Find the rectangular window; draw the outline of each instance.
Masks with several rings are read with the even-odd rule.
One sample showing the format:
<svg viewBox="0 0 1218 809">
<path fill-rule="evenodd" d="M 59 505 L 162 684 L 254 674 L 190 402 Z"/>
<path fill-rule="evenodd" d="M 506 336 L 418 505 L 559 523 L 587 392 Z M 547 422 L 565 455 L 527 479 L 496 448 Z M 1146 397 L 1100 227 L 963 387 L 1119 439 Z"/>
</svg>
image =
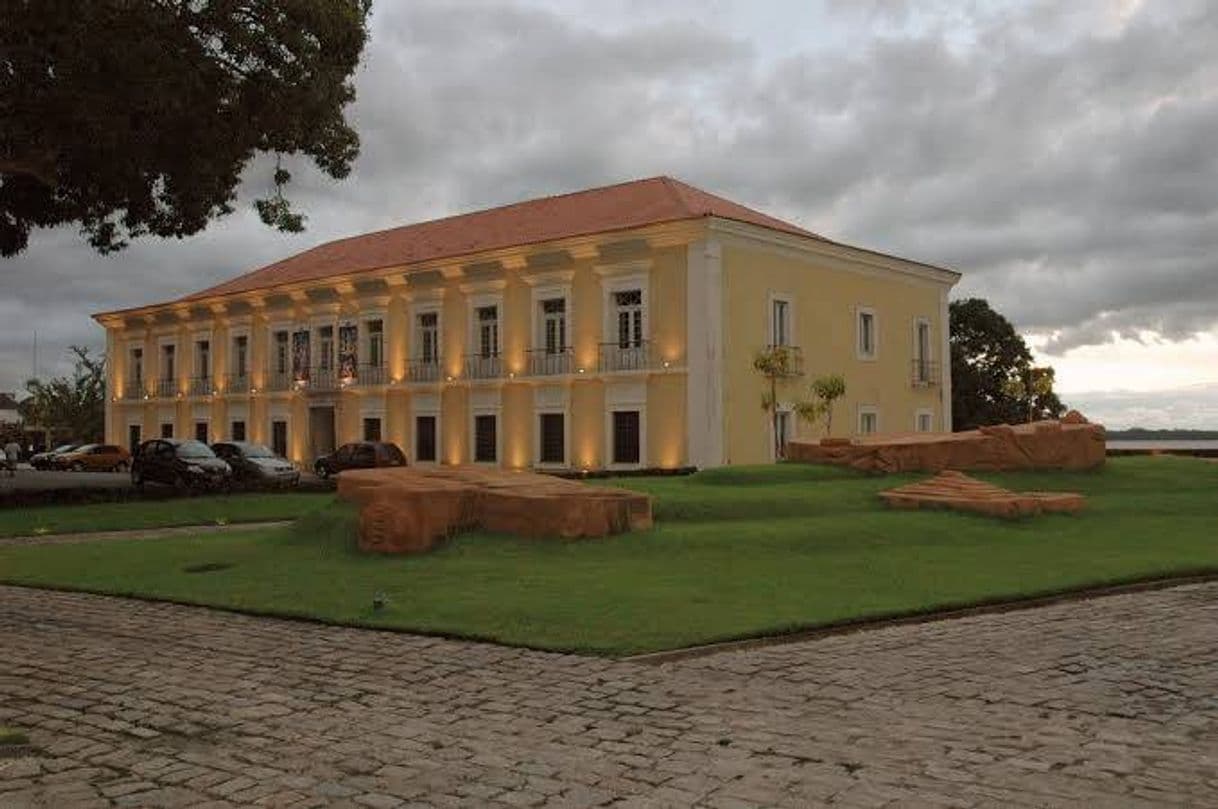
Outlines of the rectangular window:
<svg viewBox="0 0 1218 809">
<path fill-rule="evenodd" d="M 642 346 L 643 340 L 643 314 L 642 293 L 640 289 L 613 292 L 613 302 L 615 307 L 617 327 L 617 343 L 619 348 L 629 348 Z"/>
<path fill-rule="evenodd" d="M 273 420 L 271 423 L 271 438 L 272 450 L 275 454 L 286 457 L 288 450 L 288 424 L 286 420 Z"/>
<path fill-rule="evenodd" d="M 382 440 L 382 420 L 378 417 L 367 417 L 363 419 L 363 440 L 368 441 L 376 441 L 378 442 Z"/>
<path fill-rule="evenodd" d="M 792 439 L 792 415 L 790 411 L 778 411 L 776 415 L 776 422 L 777 434 L 775 443 L 780 453 L 780 457 L 785 457 L 785 450 L 786 444 Z"/>
<path fill-rule="evenodd" d="M 248 365 L 249 353 L 248 336 L 241 335 L 234 338 L 234 368 L 235 372 L 238 377 L 246 377 L 248 374 Z"/>
<path fill-rule="evenodd" d="M 615 411 L 612 415 L 612 463 L 617 464 L 639 464 L 641 456 L 641 444 L 640 413 L 636 411 Z"/>
<path fill-rule="evenodd" d="M 246 435 L 245 422 L 242 420 L 236 420 L 231 422 L 230 427 L 230 432 L 231 440 L 236 441 L 246 441 Z"/>
<path fill-rule="evenodd" d="M 930 328 L 929 322 L 920 319 L 916 324 L 914 342 L 915 380 L 920 383 L 926 383 L 932 381 L 930 363 L 932 358 Z"/>
<path fill-rule="evenodd" d="M 366 325 L 368 350 L 367 362 L 372 367 L 380 367 L 383 363 L 384 340 L 382 319 L 368 321 Z"/>
<path fill-rule="evenodd" d="M 161 379 L 167 382 L 172 382 L 176 377 L 175 358 L 175 346 L 172 344 L 162 346 Z"/>
<path fill-rule="evenodd" d="M 566 347 L 566 300 L 561 298 L 542 300 L 541 305 L 543 320 L 543 346 L 546 353 L 551 354 L 563 353 Z"/>
<path fill-rule="evenodd" d="M 311 364 L 310 343 L 311 332 L 307 330 L 298 330 L 292 334 L 292 372 L 294 380 L 307 381 L 310 377 Z"/>
<path fill-rule="evenodd" d="M 205 444 L 209 442 L 208 438 L 209 428 L 208 422 L 204 421 L 197 421 L 195 424 L 195 440 L 196 440 Z"/>
<path fill-rule="evenodd" d="M 133 455 L 135 453 L 141 442 L 141 425 L 137 424 L 129 425 L 129 434 L 128 438 L 129 450 Z"/>
<path fill-rule="evenodd" d="M 771 346 L 790 346 L 790 304 L 787 300 L 773 299 L 772 304 L 772 325 Z"/>
<path fill-rule="evenodd" d="M 919 432 L 933 432 L 933 414 L 928 412 L 921 412 L 917 414 L 916 425 L 916 430 Z"/>
<path fill-rule="evenodd" d="M 417 416 L 415 420 L 415 440 L 416 460 L 422 462 L 435 462 L 437 458 L 437 420 L 435 416 L 429 415 L 425 416 Z"/>
<path fill-rule="evenodd" d="M 876 351 L 876 320 L 874 311 L 863 309 L 858 311 L 857 338 L 857 351 L 860 358 L 874 358 Z"/>
<path fill-rule="evenodd" d="M 174 431 L 174 427 L 173 423 L 161 423 L 161 438 L 173 438 Z"/>
<path fill-rule="evenodd" d="M 864 410 L 859 412 L 859 422 L 858 433 L 865 435 L 875 434 L 878 430 L 878 413 L 873 410 Z"/>
<path fill-rule="evenodd" d="M 565 464 L 565 418 L 563 413 L 544 413 L 539 416 L 540 441 L 540 454 L 539 461 L 543 464 Z"/>
<path fill-rule="evenodd" d="M 283 375 L 287 374 L 290 368 L 289 333 L 286 331 L 276 331 L 274 335 L 274 370 L 276 374 Z"/>
<path fill-rule="evenodd" d="M 499 356 L 499 323 L 498 306 L 493 305 L 476 308 L 476 315 L 477 331 L 476 335 L 477 343 L 476 347 L 478 356 L 485 358 L 495 357 Z"/>
<path fill-rule="evenodd" d="M 210 376 L 210 340 L 200 340 L 196 342 L 196 369 L 195 378 L 204 379 Z"/>
<path fill-rule="evenodd" d="M 493 415 L 476 415 L 474 419 L 474 461 L 482 463 L 494 463 L 497 459 L 497 417 Z"/>
<path fill-rule="evenodd" d="M 134 348 L 131 353 L 132 377 L 135 388 L 142 388 L 143 372 L 143 352 L 142 348 Z"/>
<path fill-rule="evenodd" d="M 417 359 L 423 363 L 430 365 L 438 363 L 440 354 L 439 329 L 439 316 L 437 312 L 425 312 L 418 315 L 417 320 L 417 340 L 418 350 Z"/>
<path fill-rule="evenodd" d="M 334 326 L 323 326 L 318 329 L 318 369 L 324 371 L 328 371 L 333 369 L 334 357 Z"/>
</svg>

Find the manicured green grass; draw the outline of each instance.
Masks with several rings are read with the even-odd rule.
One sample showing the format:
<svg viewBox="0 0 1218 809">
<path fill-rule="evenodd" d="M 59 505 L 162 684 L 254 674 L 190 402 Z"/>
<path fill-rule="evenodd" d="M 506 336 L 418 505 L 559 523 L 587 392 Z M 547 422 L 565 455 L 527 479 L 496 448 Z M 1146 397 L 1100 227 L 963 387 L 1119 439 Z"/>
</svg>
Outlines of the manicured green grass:
<svg viewBox="0 0 1218 809">
<path fill-rule="evenodd" d="M 256 493 L 73 505 L 0 509 L 0 537 L 120 530 L 293 519 L 322 507 L 334 500 L 332 494 L 286 492 L 282 493 Z"/>
<path fill-rule="evenodd" d="M 1158 575 L 1218 570 L 1218 464 L 1171 458 L 1130 458 L 1110 462 L 1102 472 L 987 475 L 1014 489 L 1081 491 L 1090 497 L 1090 509 L 1081 516 L 1051 516 L 1015 522 L 944 512 L 892 512 L 880 504 L 874 493 L 916 476 L 866 477 L 828 467 L 794 466 L 714 470 L 691 477 L 620 480 L 615 484 L 656 495 L 657 527 L 652 531 L 593 541 L 559 542 L 481 535 L 461 536 L 432 554 L 411 559 L 363 556 L 353 548 L 354 509 L 337 502 L 304 518 L 291 529 L 163 540 L 0 549 L 0 580 L 161 598 L 334 621 L 460 635 L 544 648 L 614 654 L 646 652 L 757 634 L 773 633 L 849 619 L 1032 595 Z M 379 613 L 370 604 L 378 590 L 389 597 Z M 200 566 L 232 565 L 207 572 L 185 572 Z"/>
</svg>

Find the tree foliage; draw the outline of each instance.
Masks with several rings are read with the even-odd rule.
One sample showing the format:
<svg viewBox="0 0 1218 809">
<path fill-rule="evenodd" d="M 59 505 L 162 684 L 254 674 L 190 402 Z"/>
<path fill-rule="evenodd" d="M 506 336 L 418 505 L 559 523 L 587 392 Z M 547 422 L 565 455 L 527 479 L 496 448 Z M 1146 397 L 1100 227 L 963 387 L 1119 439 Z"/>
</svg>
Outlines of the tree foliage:
<svg viewBox="0 0 1218 809">
<path fill-rule="evenodd" d="M 1054 372 L 1051 367 L 1034 367 L 1029 347 L 1007 319 L 990 307 L 984 299 L 971 298 L 953 302 L 950 306 L 950 333 L 953 430 L 963 430 L 996 423 L 1016 423 L 1038 419 L 1059 417 L 1066 409 L 1053 390 Z"/>
<path fill-rule="evenodd" d="M 778 427 L 777 390 L 779 381 L 796 375 L 797 365 L 794 351 L 791 347 L 778 345 L 768 347 L 759 351 L 753 357 L 753 368 L 765 378 L 768 384 L 768 391 L 762 396 L 762 408 L 771 415 L 774 458 L 783 458 L 784 452 Z"/>
<path fill-rule="evenodd" d="M 355 98 L 351 77 L 366 41 L 369 0 L 11 0 L 5 3 L 0 39 L 0 255 L 13 255 L 25 249 L 31 229 L 77 222 L 93 247 L 103 253 L 119 249 L 138 236 L 184 237 L 202 230 L 212 219 L 231 212 L 242 170 L 259 153 L 308 156 L 329 177 L 345 178 L 359 149 L 358 135 L 344 120 L 344 108 Z M 293 212 L 282 192 L 291 175 L 276 164 L 270 197 L 258 201 L 259 216 L 269 225 L 291 232 L 303 229 L 303 216 Z"/>
<path fill-rule="evenodd" d="M 40 427 L 47 431 L 52 441 L 69 439 L 87 442 L 102 441 L 104 434 L 105 395 L 105 359 L 92 357 L 88 349 L 73 345 L 71 350 L 76 356 L 75 370 L 71 377 L 58 377 L 46 382 L 34 379 L 27 382 L 26 389 L 30 396 L 21 403 L 27 428 Z"/>
<path fill-rule="evenodd" d="M 833 404 L 846 393 L 846 385 L 844 377 L 839 374 L 829 374 L 818 377 L 811 382 L 810 389 L 813 398 L 796 402 L 793 407 L 798 416 L 812 425 L 821 418 L 825 417 L 825 436 L 831 435 Z"/>
</svg>

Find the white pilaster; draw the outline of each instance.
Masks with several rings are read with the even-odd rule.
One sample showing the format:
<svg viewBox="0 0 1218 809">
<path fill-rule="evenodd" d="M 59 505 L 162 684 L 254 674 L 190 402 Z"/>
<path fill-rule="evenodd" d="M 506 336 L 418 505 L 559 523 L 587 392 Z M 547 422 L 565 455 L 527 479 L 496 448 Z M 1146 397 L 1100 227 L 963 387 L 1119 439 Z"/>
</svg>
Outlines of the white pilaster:
<svg viewBox="0 0 1218 809">
<path fill-rule="evenodd" d="M 723 283 L 721 246 L 715 239 L 692 243 L 688 249 L 687 272 L 687 442 L 689 463 L 699 468 L 723 466 L 725 433 L 724 417 L 723 342 Z"/>
<path fill-rule="evenodd" d="M 942 430 L 949 433 L 953 429 L 951 364 L 950 341 L 950 331 L 949 288 L 942 288 L 940 295 L 940 319 L 941 349 L 940 353 L 941 377 L 941 410 L 943 417 Z"/>
</svg>

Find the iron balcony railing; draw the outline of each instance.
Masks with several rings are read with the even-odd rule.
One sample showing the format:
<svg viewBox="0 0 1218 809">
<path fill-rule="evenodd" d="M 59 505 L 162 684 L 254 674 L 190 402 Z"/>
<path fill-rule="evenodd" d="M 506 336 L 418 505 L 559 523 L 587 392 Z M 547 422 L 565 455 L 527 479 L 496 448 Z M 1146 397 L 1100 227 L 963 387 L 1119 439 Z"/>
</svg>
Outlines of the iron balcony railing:
<svg viewBox="0 0 1218 809">
<path fill-rule="evenodd" d="M 142 399 L 145 395 L 145 387 L 142 379 L 136 379 L 125 382 L 122 392 L 124 398 L 129 399 Z"/>
<path fill-rule="evenodd" d="M 916 387 L 925 387 L 936 386 L 940 384 L 940 364 L 935 361 L 915 358 L 912 362 L 911 379 L 912 385 Z"/>
<path fill-rule="evenodd" d="M 171 398 L 177 395 L 178 390 L 176 380 L 171 378 L 159 378 L 155 384 L 155 392 L 158 397 L 163 398 Z"/>
<path fill-rule="evenodd" d="M 204 396 L 211 395 L 214 389 L 214 385 L 211 377 L 192 377 L 189 381 L 188 391 L 191 396 Z"/>
<path fill-rule="evenodd" d="M 789 377 L 802 376 L 804 372 L 804 359 L 801 347 L 784 344 L 772 344 L 766 346 L 766 352 L 777 358 L 781 358 L 780 362 L 776 363 L 777 369 L 781 371 L 780 376 Z"/>
<path fill-rule="evenodd" d="M 358 367 L 354 381 L 353 379 L 354 384 L 368 386 L 385 384 L 386 378 L 386 369 L 384 364 L 361 364 Z"/>
<path fill-rule="evenodd" d="M 437 382 L 443 378 L 441 361 L 439 355 L 434 355 L 429 357 L 415 358 L 409 363 L 407 376 L 410 382 Z"/>
<path fill-rule="evenodd" d="M 248 393 L 251 388 L 251 382 L 248 374 L 242 373 L 229 373 L 226 378 L 226 392 L 233 394 L 239 394 Z"/>
<path fill-rule="evenodd" d="M 543 376 L 568 374 L 572 372 L 573 360 L 573 351 L 569 346 L 555 350 L 543 348 L 529 350 L 528 355 L 528 374 L 535 376 Z"/>
<path fill-rule="evenodd" d="M 647 340 L 624 346 L 621 342 L 609 343 L 602 343 L 600 346 L 598 367 L 601 372 L 617 372 L 649 370 L 652 366 L 650 344 Z"/>
<path fill-rule="evenodd" d="M 292 387 L 293 379 L 290 371 L 281 371 L 273 370 L 267 373 L 267 389 L 270 391 L 281 391 L 288 390 Z"/>
<path fill-rule="evenodd" d="M 503 375 L 503 363 L 500 355 L 496 353 L 484 355 L 480 354 L 466 355 L 465 360 L 465 376 L 470 379 L 490 379 L 497 378 Z"/>
<path fill-rule="evenodd" d="M 331 366 L 329 367 L 315 367 L 311 369 L 308 378 L 306 387 L 310 390 L 317 391 L 332 391 L 338 389 L 340 382 L 340 376 L 338 370 Z"/>
</svg>

